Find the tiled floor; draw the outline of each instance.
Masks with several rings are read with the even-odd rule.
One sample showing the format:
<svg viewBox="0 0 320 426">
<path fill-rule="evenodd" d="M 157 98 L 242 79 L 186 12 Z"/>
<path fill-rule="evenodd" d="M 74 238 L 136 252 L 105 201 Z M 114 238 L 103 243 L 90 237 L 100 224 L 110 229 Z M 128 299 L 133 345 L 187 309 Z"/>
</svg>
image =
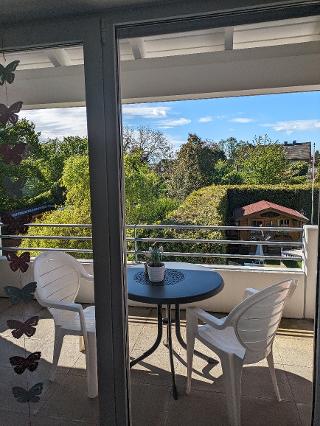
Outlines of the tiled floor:
<svg viewBox="0 0 320 426">
<path fill-rule="evenodd" d="M 35 303 L 25 306 L 23 313 L 20 306 L 11 307 L 6 299 L 0 299 L 0 426 L 51 425 L 98 425 L 98 399 L 91 400 L 86 397 L 85 356 L 78 351 L 78 337 L 67 337 L 64 342 L 56 380 L 53 384 L 48 381 L 52 358 L 53 342 L 53 322 L 46 310 L 42 309 Z M 185 426 L 228 425 L 222 374 L 220 364 L 209 365 L 196 356 L 194 360 L 193 389 L 191 395 L 185 396 L 186 357 L 184 351 L 174 339 L 175 355 L 175 365 L 180 400 L 174 401 L 171 396 L 171 380 L 167 350 L 162 344 L 154 354 L 133 368 L 131 372 L 132 412 L 134 426 Z M 313 346 L 312 323 L 308 321 L 283 320 L 275 342 L 274 351 L 277 373 L 282 400 L 279 404 L 275 398 L 266 362 L 244 368 L 242 395 L 242 426 L 276 425 L 281 426 L 310 425 L 312 390 L 312 370 Z M 138 356 L 152 344 L 155 338 L 157 327 L 153 309 L 130 308 L 130 353 L 132 357 Z M 7 319 L 26 318 L 36 314 L 41 317 L 34 337 L 18 340 L 13 338 L 6 324 Z M 26 356 L 32 352 L 41 350 L 42 356 L 39 366 L 33 373 L 26 372 L 20 376 L 15 374 L 9 362 L 9 357 L 15 355 Z M 13 386 L 20 386 L 26 389 L 38 382 L 44 382 L 44 388 L 38 403 L 23 404 L 15 401 L 11 390 Z M 197 348 L 209 354 L 208 350 L 199 344 Z M 183 321 L 183 330 L 185 334 L 185 325 Z"/>
</svg>

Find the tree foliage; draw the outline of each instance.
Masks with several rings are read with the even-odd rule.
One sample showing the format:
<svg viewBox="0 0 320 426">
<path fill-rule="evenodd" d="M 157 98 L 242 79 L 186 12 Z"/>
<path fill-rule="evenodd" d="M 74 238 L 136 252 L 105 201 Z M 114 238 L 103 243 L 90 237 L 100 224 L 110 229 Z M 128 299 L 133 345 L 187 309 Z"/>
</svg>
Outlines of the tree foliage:
<svg viewBox="0 0 320 426">
<path fill-rule="evenodd" d="M 178 199 L 182 200 L 193 191 L 205 186 L 209 185 L 214 182 L 215 166 L 218 160 L 225 160 L 225 155 L 218 145 L 216 144 L 201 140 L 196 134 L 189 134 L 187 142 L 180 147 L 175 160 L 172 164 L 169 182 L 170 193 Z"/>
<path fill-rule="evenodd" d="M 172 154 L 172 147 L 168 140 L 162 132 L 145 126 L 141 126 L 137 128 L 124 127 L 123 132 L 123 145 L 124 153 L 140 152 L 142 160 L 154 165 L 163 159 L 171 158 Z"/>
</svg>

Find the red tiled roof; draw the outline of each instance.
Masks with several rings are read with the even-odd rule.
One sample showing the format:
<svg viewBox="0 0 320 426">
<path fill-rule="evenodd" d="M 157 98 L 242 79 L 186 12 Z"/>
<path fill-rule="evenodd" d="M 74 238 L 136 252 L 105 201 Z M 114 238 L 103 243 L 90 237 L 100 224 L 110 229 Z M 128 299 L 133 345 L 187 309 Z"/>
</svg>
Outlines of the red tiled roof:
<svg viewBox="0 0 320 426">
<path fill-rule="evenodd" d="M 309 221 L 304 215 L 297 211 L 293 209 L 273 203 L 265 200 L 262 200 L 257 202 L 235 209 L 233 214 L 234 218 L 238 219 L 245 216 L 249 216 L 253 214 L 261 213 L 263 211 L 271 209 L 283 214 L 291 216 L 300 219 L 304 221 Z"/>
</svg>

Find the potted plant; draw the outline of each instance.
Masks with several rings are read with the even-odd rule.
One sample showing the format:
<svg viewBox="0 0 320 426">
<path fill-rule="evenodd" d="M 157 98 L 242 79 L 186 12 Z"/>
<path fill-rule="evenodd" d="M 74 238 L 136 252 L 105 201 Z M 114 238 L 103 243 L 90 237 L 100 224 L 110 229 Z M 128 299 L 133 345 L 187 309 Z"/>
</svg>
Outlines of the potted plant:
<svg viewBox="0 0 320 426">
<path fill-rule="evenodd" d="M 159 244 L 155 243 L 150 247 L 149 248 L 149 259 L 147 262 L 147 269 L 149 280 L 152 282 L 160 282 L 164 280 L 165 270 L 165 266 L 162 260 L 163 247 L 157 245 Z"/>
</svg>

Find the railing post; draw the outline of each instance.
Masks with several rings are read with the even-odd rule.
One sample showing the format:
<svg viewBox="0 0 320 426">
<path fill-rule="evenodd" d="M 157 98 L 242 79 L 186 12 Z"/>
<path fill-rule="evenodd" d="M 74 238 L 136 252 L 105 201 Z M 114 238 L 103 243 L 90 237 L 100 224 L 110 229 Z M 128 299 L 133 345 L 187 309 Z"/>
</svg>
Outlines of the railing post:
<svg viewBox="0 0 320 426">
<path fill-rule="evenodd" d="M 0 247 L 4 247 L 3 246 L 2 231 L 2 227 L 3 223 L 1 223 L 0 226 Z M 4 256 L 3 255 L 3 251 L 2 248 L 0 248 L 0 257 Z"/>
<path fill-rule="evenodd" d="M 304 225 L 303 241 L 304 253 L 304 269 L 305 281 L 304 304 L 304 317 L 313 319 L 315 314 L 316 289 L 317 287 L 317 267 L 318 245 L 318 226 L 312 225 Z"/>
<path fill-rule="evenodd" d="M 136 226 L 137 226 L 135 223 L 134 228 L 134 242 L 135 258 L 135 262 L 138 262 L 138 241 L 136 240 L 137 234 L 137 230 Z"/>
</svg>

